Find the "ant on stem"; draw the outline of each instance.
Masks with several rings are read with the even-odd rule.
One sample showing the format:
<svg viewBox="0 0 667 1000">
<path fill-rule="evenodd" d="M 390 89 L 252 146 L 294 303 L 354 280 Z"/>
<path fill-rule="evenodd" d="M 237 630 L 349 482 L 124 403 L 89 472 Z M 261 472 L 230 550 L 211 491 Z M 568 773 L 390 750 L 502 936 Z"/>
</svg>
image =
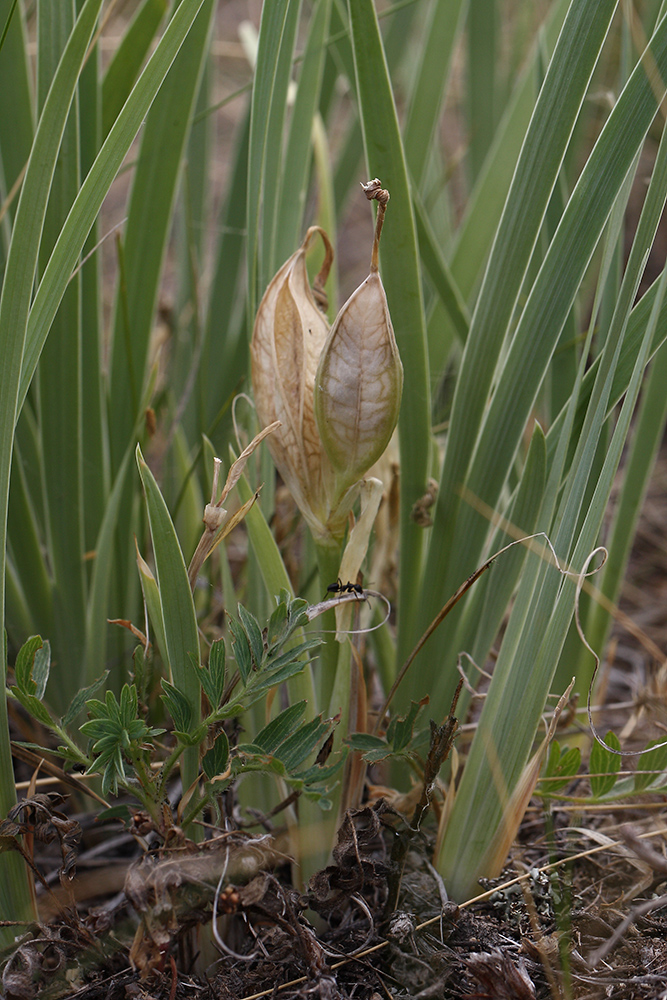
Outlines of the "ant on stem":
<svg viewBox="0 0 667 1000">
<path fill-rule="evenodd" d="M 336 582 L 327 586 L 327 593 L 334 594 L 354 593 L 363 597 L 363 588 L 360 584 L 348 582 L 344 584 L 339 577 Z"/>
</svg>

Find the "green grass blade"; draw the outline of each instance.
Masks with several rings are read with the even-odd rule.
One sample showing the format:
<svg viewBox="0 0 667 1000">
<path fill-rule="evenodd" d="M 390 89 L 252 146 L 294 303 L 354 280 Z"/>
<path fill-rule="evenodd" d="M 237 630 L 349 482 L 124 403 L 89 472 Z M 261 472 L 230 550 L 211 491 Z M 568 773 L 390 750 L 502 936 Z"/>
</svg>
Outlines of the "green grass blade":
<svg viewBox="0 0 667 1000">
<path fill-rule="evenodd" d="M 240 125 L 227 197 L 220 214 L 220 233 L 214 276 L 210 288 L 205 337 L 200 371 L 202 410 L 207 434 L 213 435 L 213 425 L 222 407 L 245 377 L 247 368 L 247 338 L 243 337 L 245 310 L 240 308 L 240 277 L 243 272 L 246 216 L 249 132 L 249 112 Z"/>
<path fill-rule="evenodd" d="M 19 399 L 20 406 L 26 394 L 50 326 L 83 244 L 112 182 L 196 16 L 205 0 L 182 0 L 152 56 L 113 127 L 83 184 L 62 231 L 36 293 L 30 313 Z"/>
<path fill-rule="evenodd" d="M 81 412 L 86 415 L 81 427 L 82 478 L 84 530 L 84 549 L 86 553 L 93 550 L 103 515 L 109 489 L 106 441 L 108 430 L 104 423 L 106 401 L 103 396 L 101 354 L 102 334 L 101 258 L 96 249 L 99 239 L 99 225 L 96 221 L 82 250 L 84 258 L 92 254 L 82 266 L 80 274 L 81 298 Z M 86 177 L 98 153 L 101 143 L 101 116 L 99 78 L 99 45 L 90 54 L 82 72 L 79 83 L 79 144 L 81 177 Z"/>
<path fill-rule="evenodd" d="M 258 301 L 272 275 L 270 253 L 273 240 L 275 197 L 277 191 L 279 158 L 282 150 L 282 134 L 296 28 L 300 7 L 300 0 L 277 0 L 263 5 L 258 42 L 257 63 L 253 87 L 249 145 L 247 243 L 248 311 L 249 323 L 253 323 Z M 274 201 L 269 197 L 273 191 Z"/>
<path fill-rule="evenodd" d="M 467 203 L 463 220 L 457 232 L 450 265 L 457 284 L 465 298 L 469 301 L 480 275 L 496 232 L 537 96 L 537 64 L 539 51 L 536 43 L 532 56 L 517 85 L 513 96 L 498 127 L 493 146 L 489 152 L 482 171 Z M 554 6 L 544 30 L 544 44 L 550 51 L 555 45 L 571 0 L 559 0 Z"/>
<path fill-rule="evenodd" d="M 9 420 L 10 411 L 19 412 L 25 394 L 17 399 L 12 384 L 20 373 L 31 295 L 47 201 L 60 144 L 78 75 L 100 6 L 100 0 L 88 0 L 71 35 L 48 94 L 36 134 L 17 209 L 17 215 L 20 225 L 15 224 L 0 302 L 0 339 L 4 368 L 4 382 L 0 412 L 0 425 L 3 429 L 2 459 L 8 461 L 11 448 L 5 446 L 14 434 L 15 415 Z"/>
<path fill-rule="evenodd" d="M 622 186 L 656 110 L 656 95 L 640 64 L 618 101 L 581 175 L 524 310 L 503 373 L 503 377 L 486 419 L 487 431 L 476 453 L 468 484 L 475 493 L 483 477 L 488 482 L 493 476 L 493 464 L 485 464 L 500 439 L 507 450 L 509 441 L 516 442 L 531 403 L 559 334 L 616 195 Z M 667 21 L 664 21 L 652 52 L 663 72 L 667 71 Z M 513 412 L 508 421 L 501 417 L 502 427 L 494 423 L 511 398 Z M 539 330 L 547 337 L 534 339 L 529 331 Z M 516 393 L 519 386 L 525 387 L 525 396 Z M 495 496 L 486 502 L 495 503 Z"/>
<path fill-rule="evenodd" d="M 86 611 L 86 639 L 84 659 L 84 675 L 86 684 L 91 683 L 106 663 L 107 659 L 107 622 L 114 555 L 115 533 L 120 505 L 134 448 L 129 446 L 109 495 L 99 532 L 95 545 L 95 555 Z"/>
<path fill-rule="evenodd" d="M 284 142 L 290 89 L 292 81 L 295 47 L 301 12 L 301 0 L 290 0 L 276 66 L 270 116 L 268 123 L 261 193 L 262 201 L 262 215 L 258 261 L 259 291 L 261 295 L 274 274 L 284 262 L 276 256 L 277 223 L 280 206 L 281 183 L 285 154 Z"/>
<path fill-rule="evenodd" d="M 468 0 L 437 0 L 433 4 L 425 31 L 425 41 L 420 57 L 417 76 L 411 96 L 403 137 L 408 170 L 417 191 L 421 190 L 424 172 L 428 161 L 427 152 L 430 148 L 441 115 L 451 64 L 452 55 L 458 36 L 463 14 Z"/>
<path fill-rule="evenodd" d="M 428 218 L 425 208 L 417 196 L 413 193 L 413 202 L 421 261 L 445 310 L 461 342 L 465 343 L 468 333 L 470 322 L 468 308 L 439 245 Z M 431 357 L 431 371 L 440 373 L 444 367 L 444 358 L 438 359 L 435 363 Z"/>
<path fill-rule="evenodd" d="M 331 0 L 318 0 L 312 14 L 308 37 L 302 60 L 296 97 L 293 108 L 281 179 L 281 189 L 277 204 L 274 263 L 279 267 L 296 249 L 303 238 L 303 218 L 311 169 L 313 120 L 319 103 L 325 52 L 325 40 L 329 22 Z"/>
<path fill-rule="evenodd" d="M 190 662 L 191 655 L 199 662 L 200 653 L 196 614 L 184 559 L 169 512 L 156 482 L 144 459 L 138 445 L 136 455 L 142 483 L 144 489 L 155 562 L 166 648 L 166 654 L 172 682 L 189 703 L 194 728 L 200 718 L 200 701 L 199 684 Z M 198 772 L 198 747 L 186 751 L 183 762 L 183 776 L 184 788 L 190 787 Z"/>
<path fill-rule="evenodd" d="M 614 379 L 610 395 L 610 410 L 618 403 L 626 391 L 652 310 L 660 283 L 659 276 L 631 311 L 627 331 L 622 343 L 619 361 L 614 373 Z M 595 380 L 599 362 L 597 357 L 585 374 L 578 400 L 578 408 L 574 426 L 576 435 L 583 424 L 586 409 Z M 652 357 L 667 339 L 667 302 L 663 304 L 656 322 L 650 352 Z M 560 437 L 563 422 L 565 418 L 565 410 L 562 410 L 549 430 L 547 437 L 549 461 Z"/>
<path fill-rule="evenodd" d="M 167 8 L 167 0 L 145 0 L 137 9 L 110 61 L 105 73 L 102 85 L 102 136 L 106 137 L 117 118 L 135 82 L 154 37 Z"/>
<path fill-rule="evenodd" d="M 482 714 L 479 738 L 475 738 L 440 858 L 454 894 L 467 894 L 492 853 L 487 831 L 500 828 L 507 793 L 511 791 L 528 756 L 573 613 L 575 581 L 569 576 L 561 580 L 554 568 L 546 565 L 533 576 L 527 575 L 516 603 Z M 610 391 L 631 304 L 646 261 L 646 247 L 651 244 L 667 194 L 667 171 L 663 155 L 658 157 L 619 296 L 615 316 L 608 334 L 587 413 L 587 419 L 551 531 L 556 551 L 578 572 L 595 546 L 632 417 L 661 304 L 658 296 L 636 362 L 623 406 L 599 474 L 595 472 L 595 451 L 606 417 Z M 477 831 L 473 837 L 461 834 L 473 814 Z M 583 524 L 580 515 L 582 495 L 588 490 L 592 494 L 584 512 Z M 518 729 L 513 723 L 513 714 L 520 703 L 522 724 Z M 660 295 L 664 294 L 667 274 L 661 280 Z"/>
<path fill-rule="evenodd" d="M 628 453 L 628 458 L 607 544 L 609 556 L 598 587 L 610 602 L 617 602 L 643 502 L 667 421 L 667 395 L 664 390 L 667 379 L 667 350 L 663 345 L 654 359 L 642 392 L 641 404 Z M 612 619 L 610 611 L 600 603 L 593 602 L 585 629 L 585 633 L 590 644 L 597 651 L 603 650 Z M 592 669 L 590 658 L 586 653 L 585 661 L 577 672 L 582 690 L 588 687 Z"/>
<path fill-rule="evenodd" d="M 484 666 L 518 583 L 528 550 L 519 544 L 502 555 L 487 574 L 476 585 L 466 606 L 464 618 L 454 640 L 455 650 L 469 650 L 475 663 Z M 510 535 L 499 529 L 488 547 L 491 554 L 521 536 L 528 536 L 536 530 L 544 496 L 547 469 L 545 436 L 539 424 L 535 425 L 520 482 L 506 515 L 507 521 L 518 530 Z"/>
<path fill-rule="evenodd" d="M 378 177 L 390 192 L 392 200 L 382 238 L 381 271 L 405 375 L 402 407 L 398 425 L 401 457 L 401 530 L 399 630 L 403 636 L 411 636 L 419 595 L 424 531 L 409 518 L 412 506 L 425 490 L 428 476 L 430 429 L 430 391 L 423 306 L 416 235 L 406 167 L 389 77 L 374 7 L 370 0 L 355 0 L 349 7 L 358 95 L 369 177 Z"/>
<path fill-rule="evenodd" d="M 38 921 L 38 917 L 34 894 L 25 862 L 18 854 L 10 850 L 0 854 L 0 885 L 2 889 L 0 897 L 0 914 L 2 919 L 10 921 L 22 920 L 27 922 Z M 16 795 L 13 778 L 14 771 L 8 732 L 7 700 L 4 695 L 7 685 L 7 654 L 6 635 L 3 628 L 1 635 L 0 648 L 2 655 L 0 679 L 3 695 L 0 699 L 0 772 L 3 776 L 0 786 L 0 816 L 4 819 L 16 801 Z M 0 944 L 4 949 L 15 945 L 15 928 L 11 926 L 0 928 Z"/>
<path fill-rule="evenodd" d="M 114 465 L 123 457 L 137 415 L 140 396 L 147 378 L 148 351 L 158 293 L 159 284 L 172 218 L 184 150 L 191 125 L 195 102 L 207 50 L 212 17 L 215 6 L 212 0 L 205 0 L 152 105 L 143 129 L 141 150 L 132 188 L 124 246 L 126 280 L 124 289 L 119 289 L 115 315 L 110 384 L 112 451 Z M 121 309 L 120 297 L 126 295 L 126 307 Z"/>
<path fill-rule="evenodd" d="M 467 84 L 469 140 L 468 144 L 469 172 L 473 180 L 479 175 L 491 145 L 497 120 L 498 82 L 496 78 L 497 66 L 498 28 L 499 14 L 495 0 L 470 0 L 467 25 L 468 57 L 468 80 Z"/>
<path fill-rule="evenodd" d="M 639 65 L 618 101 L 581 175 L 524 309 L 490 407 L 485 414 L 483 427 L 466 482 L 467 488 L 491 507 L 496 505 L 508 469 L 544 373 L 604 225 L 656 110 L 655 81 L 650 83 Z M 448 559 L 464 577 L 476 563 L 487 529 L 486 522 L 471 510 L 461 508 L 456 523 L 456 536 L 451 547 L 440 534 L 431 554 L 434 566 L 438 557 Z M 667 21 L 652 43 L 652 55 L 661 71 L 667 70 Z M 453 515 L 459 505 L 450 493 L 439 506 L 435 523 L 451 533 L 453 527 L 438 519 Z M 443 472 L 443 490 L 454 474 L 451 468 Z M 427 612 L 433 611 L 433 604 L 428 599 L 425 603 Z M 459 482 L 463 474 L 460 470 L 453 483 Z M 443 592 L 451 590 L 450 580 Z"/>
<path fill-rule="evenodd" d="M 18 410 L 19 388 L 29 309 L 46 206 L 61 139 L 79 73 L 100 9 L 100 0 L 87 0 L 69 39 L 50 88 L 35 137 L 18 204 L 0 300 L 0 355 L 3 359 L 3 391 L 0 395 L 0 548 L 3 554 L 0 569 L 0 603 L 4 635 L 4 555 L 6 548 L 7 509 L 13 438 Z M 6 853 L 0 860 L 0 879 L 2 886 L 0 913 L 3 919 L 16 919 L 17 914 L 28 916 L 33 909 L 22 860 Z M 5 778 L 12 773 L 5 700 L 0 698 L 0 763 L 5 780 L 1 781 L 0 811 L 4 817 L 15 800 L 14 784 Z M 3 653 L 3 669 L 7 659 Z"/>
<path fill-rule="evenodd" d="M 18 648 L 29 635 L 41 632 L 45 635 L 53 634 L 53 598 L 51 582 L 44 562 L 42 542 L 38 519 L 28 489 L 23 469 L 24 463 L 20 447 L 16 445 L 14 451 L 8 517 L 8 535 L 16 583 L 22 594 L 29 594 L 29 606 L 30 624 L 26 630 L 21 627 L 13 605 L 8 595 L 6 605 L 6 626 L 10 639 Z"/>
<path fill-rule="evenodd" d="M 495 241 L 493 253 L 478 300 L 456 390 L 436 516 L 439 544 L 431 546 L 429 565 L 443 565 L 453 530 L 460 501 L 454 485 L 464 481 L 501 347 L 565 152 L 613 13 L 613 4 L 574 0 L 568 13 L 524 143 Z M 444 591 L 439 591 L 429 610 L 442 598 Z"/>
<path fill-rule="evenodd" d="M 36 633 L 33 627 L 34 615 L 32 604 L 32 593 L 28 596 L 25 591 L 16 568 L 16 561 L 10 544 L 6 554 L 6 593 L 5 598 L 6 606 L 5 610 L 6 628 L 9 641 L 14 643 L 16 648 L 20 647 L 22 638 Z"/>
<path fill-rule="evenodd" d="M 5 196 L 9 193 L 28 161 L 34 130 L 31 82 L 21 4 L 14 6 L 14 0 L 3 0 L 0 4 L 0 24 L 4 24 L 13 9 L 0 54 L 0 157 L 2 164 L 3 192 Z M 10 209 L 9 218 L 13 217 L 14 211 Z"/>
<path fill-rule="evenodd" d="M 85 641 L 85 595 L 82 472 L 82 385 L 81 352 L 82 347 L 80 278 L 77 274 L 69 284 L 52 323 L 51 334 L 44 347 L 39 372 L 39 400 L 41 449 L 49 561 L 53 576 L 54 630 L 50 637 L 55 661 L 69 664 L 69 669 L 51 680 L 48 697 L 61 715 L 83 683 L 83 656 Z M 78 116 L 73 106 L 63 136 L 40 247 L 40 269 L 44 268 L 78 191 L 79 181 L 79 151 Z M 73 27 L 74 3 L 50 4 L 39 4 L 38 97 L 43 101 Z"/>
</svg>

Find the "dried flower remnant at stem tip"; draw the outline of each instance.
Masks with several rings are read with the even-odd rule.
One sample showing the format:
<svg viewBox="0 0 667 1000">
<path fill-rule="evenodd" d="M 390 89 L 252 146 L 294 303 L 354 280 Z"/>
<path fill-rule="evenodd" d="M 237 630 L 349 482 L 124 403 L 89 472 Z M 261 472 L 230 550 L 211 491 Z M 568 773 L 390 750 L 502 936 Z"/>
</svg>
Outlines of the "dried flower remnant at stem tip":
<svg viewBox="0 0 667 1000">
<path fill-rule="evenodd" d="M 376 220 L 376 226 L 371 261 L 371 274 L 379 271 L 379 243 L 385 215 L 386 207 L 390 197 L 388 190 L 382 188 L 380 180 L 376 178 L 365 183 L 361 182 L 361 186 L 366 196 L 369 201 L 376 200 L 378 203 L 378 208 Z"/>
</svg>

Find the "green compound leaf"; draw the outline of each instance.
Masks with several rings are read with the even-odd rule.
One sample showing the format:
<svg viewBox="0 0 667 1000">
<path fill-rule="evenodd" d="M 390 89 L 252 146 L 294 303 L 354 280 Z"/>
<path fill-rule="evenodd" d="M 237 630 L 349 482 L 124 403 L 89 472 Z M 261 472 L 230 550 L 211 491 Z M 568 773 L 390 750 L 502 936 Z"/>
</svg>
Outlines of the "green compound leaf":
<svg viewBox="0 0 667 1000">
<path fill-rule="evenodd" d="M 594 798 L 598 798 L 608 793 L 614 787 L 621 764 L 621 757 L 600 744 L 596 739 L 591 750 L 589 765 L 591 791 Z M 609 731 L 605 737 L 605 742 L 614 749 L 621 750 L 620 742 L 615 733 Z"/>
<path fill-rule="evenodd" d="M 638 760 L 637 772 L 634 776 L 634 792 L 640 792 L 646 789 L 659 778 L 664 779 L 664 772 L 667 767 L 667 747 L 662 740 L 654 740 L 649 742 Z M 664 784 L 664 780 L 661 780 L 660 784 Z M 662 743 L 662 746 L 655 746 Z"/>
<path fill-rule="evenodd" d="M 391 722 L 387 731 L 387 741 L 391 745 L 393 753 L 399 753 L 407 748 L 413 740 L 414 734 L 414 727 L 417 717 L 422 709 L 428 702 L 428 696 L 417 702 L 412 701 L 408 714 L 404 717 L 398 717 Z"/>
<path fill-rule="evenodd" d="M 77 692 L 68 710 L 60 721 L 61 728 L 65 728 L 72 723 L 83 709 L 87 702 L 92 699 L 92 695 L 104 685 L 110 671 L 107 670 L 89 686 Z"/>
<path fill-rule="evenodd" d="M 49 641 L 45 640 L 40 649 L 36 650 L 33 663 L 32 674 L 32 678 L 36 686 L 35 695 L 40 701 L 44 696 L 45 691 L 49 676 L 51 663 L 51 651 Z"/>
<path fill-rule="evenodd" d="M 295 730 L 306 709 L 306 701 L 300 701 L 282 712 L 256 735 L 253 744 L 267 754 L 275 754 L 280 746 Z"/>
<path fill-rule="evenodd" d="M 206 775 L 209 780 L 224 773 L 227 767 L 229 756 L 229 741 L 224 731 L 221 731 L 217 736 L 213 745 L 204 755 L 202 759 L 202 766 Z"/>
<path fill-rule="evenodd" d="M 182 732 L 186 732 L 191 728 L 192 722 L 192 712 L 190 704 L 187 698 L 173 685 L 164 679 L 162 682 L 163 693 L 161 698 L 174 723 L 175 729 Z"/>
<path fill-rule="evenodd" d="M 257 619 L 240 604 L 238 606 L 238 615 L 242 626 L 246 634 L 254 662 L 256 667 L 259 668 L 262 662 L 264 650 L 262 632 Z"/>
<path fill-rule="evenodd" d="M 331 720 L 323 720 L 321 715 L 299 727 L 289 738 L 284 741 L 277 751 L 277 755 L 291 773 L 320 747 L 334 725 Z"/>
<path fill-rule="evenodd" d="M 33 695 L 36 691 L 37 685 L 33 678 L 33 668 L 35 656 L 38 650 L 42 648 L 43 644 L 41 637 L 36 635 L 29 638 L 22 646 L 17 655 L 14 670 L 16 685 L 20 692 Z"/>
<path fill-rule="evenodd" d="M 244 687 L 247 683 L 252 669 L 252 657 L 249 642 L 246 633 L 240 624 L 234 619 L 230 617 L 229 624 L 230 630 L 232 634 L 232 647 Z"/>
<path fill-rule="evenodd" d="M 546 797 L 564 788 L 578 773 L 581 761 L 581 754 L 579 748 L 575 747 L 567 749 L 563 752 L 558 742 L 552 741 L 546 766 L 542 775 L 543 782 L 538 789 L 539 793 Z"/>
<path fill-rule="evenodd" d="M 285 638 L 288 621 L 288 609 L 287 604 L 289 597 L 284 590 L 280 596 L 280 602 L 271 615 L 268 623 L 267 632 L 267 644 L 270 651 Z"/>
<path fill-rule="evenodd" d="M 33 695 L 23 692 L 17 688 L 13 688 L 12 693 L 23 706 L 30 715 L 42 724 L 49 728 L 53 727 L 53 721 L 44 703 Z"/>
<path fill-rule="evenodd" d="M 225 686 L 226 668 L 226 652 L 224 640 L 220 639 L 213 642 L 211 648 L 209 656 L 208 671 L 210 690 L 204 689 L 213 707 L 217 708 L 223 698 Z"/>
</svg>

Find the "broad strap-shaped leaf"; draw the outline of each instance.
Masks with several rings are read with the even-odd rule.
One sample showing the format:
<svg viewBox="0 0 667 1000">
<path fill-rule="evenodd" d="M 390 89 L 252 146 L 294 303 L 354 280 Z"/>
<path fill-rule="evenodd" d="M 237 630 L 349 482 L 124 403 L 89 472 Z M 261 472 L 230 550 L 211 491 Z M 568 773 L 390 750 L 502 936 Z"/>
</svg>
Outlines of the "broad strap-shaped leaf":
<svg viewBox="0 0 667 1000">
<path fill-rule="evenodd" d="M 200 690 L 198 681 L 190 665 L 190 655 L 199 662 L 199 643 L 195 610 L 184 559 L 168 509 L 156 482 L 141 453 L 141 449 L 137 445 L 137 461 L 145 495 L 154 554 L 167 658 L 174 687 L 189 708 L 188 731 L 196 727 L 200 718 Z M 198 772 L 198 751 L 194 749 L 186 751 L 183 760 L 183 779 L 185 787 L 190 787 Z"/>
<path fill-rule="evenodd" d="M 417 244 L 408 177 L 392 89 L 373 0 L 349 0 L 348 5 L 354 55 L 357 90 L 369 178 L 379 177 L 391 196 L 391 213 L 382 235 L 381 269 L 392 321 L 404 370 L 404 393 L 398 427 L 401 459 L 401 525 L 400 564 L 399 643 L 410 642 L 420 589 L 423 531 L 409 518 L 413 505 L 425 492 L 428 475 L 430 427 L 430 386 L 427 360 L 425 323 Z"/>
<path fill-rule="evenodd" d="M 136 447 L 137 461 L 145 495 L 155 561 L 166 646 L 166 653 L 174 682 L 182 692 L 187 693 L 189 674 L 189 656 L 199 657 L 199 644 L 196 617 L 184 559 L 168 509 L 153 475 L 144 459 L 139 446 Z M 192 708 L 196 708 L 196 700 L 192 698 Z"/>
<path fill-rule="evenodd" d="M 303 219 L 311 168 L 313 120 L 319 103 L 324 60 L 326 53 L 326 34 L 328 29 L 331 0 L 317 0 L 313 7 L 307 40 L 300 69 L 298 87 L 292 113 L 281 178 L 280 193 L 275 209 L 274 260 L 279 264 L 288 258 L 302 239 Z"/>
<path fill-rule="evenodd" d="M 32 379 L 41 351 L 60 301 L 76 264 L 82 247 L 111 185 L 146 115 L 204 0 L 182 0 L 118 117 L 83 183 L 42 277 L 30 310 L 18 405 L 20 409 Z M 45 140 L 52 149 L 53 139 L 49 132 Z M 21 192 L 25 194 L 27 177 Z M 86 11 L 93 1 L 87 0 Z"/>
<path fill-rule="evenodd" d="M 475 309 L 457 382 L 435 516 L 426 577 L 442 581 L 423 601 L 421 623 L 427 623 L 457 584 L 451 573 L 464 578 L 479 560 L 479 548 L 469 552 L 468 562 L 463 564 L 451 555 L 462 535 L 457 515 L 461 505 L 460 485 L 467 483 L 467 471 L 488 400 L 494 371 L 561 164 L 616 5 L 608 0 L 573 0 L 544 81 L 519 158 Z M 435 566 L 451 565 L 450 574 L 435 574 Z M 501 451 L 504 470 L 508 469 L 504 447 Z M 482 496 L 484 501 L 493 505 L 496 497 Z"/>
<path fill-rule="evenodd" d="M 253 322 L 257 304 L 274 270 L 270 257 L 273 240 L 275 198 L 278 188 L 278 170 L 280 162 L 287 91 L 291 75 L 293 50 L 297 25 L 301 6 L 299 0 L 274 0 L 263 5 L 260 25 L 250 124 L 248 175 L 247 260 L 248 288 L 248 319 Z"/>
<path fill-rule="evenodd" d="M 112 461 L 114 465 L 122 458 L 140 409 L 140 400 L 149 372 L 148 354 L 160 279 L 187 138 L 190 132 L 193 113 L 208 46 L 211 20 L 216 6 L 213 0 L 204 0 L 170 67 L 143 123 L 141 147 L 133 181 L 123 248 L 126 274 L 118 289 L 112 345 L 109 400 Z M 145 74 L 145 70 L 110 133 L 111 137 Z M 183 0 L 175 9 L 162 41 L 182 10 Z"/>
<path fill-rule="evenodd" d="M 149 50 L 157 29 L 167 9 L 167 0 L 143 0 L 135 13 L 110 61 L 105 73 L 102 86 L 102 122 L 103 138 L 107 135 L 121 110 L 135 82 L 143 61 Z"/>
<path fill-rule="evenodd" d="M 6 525 L 10 470 L 15 423 L 22 401 L 19 389 L 23 360 L 29 311 L 44 218 L 62 135 L 80 71 L 101 7 L 101 0 L 87 0 L 81 11 L 55 75 L 34 139 L 16 211 L 0 299 L 0 355 L 3 367 L 3 383 L 0 395 L 0 578 L 1 631 L 4 637 Z M 3 859 L 1 869 L 3 884 L 1 916 L 8 919 L 32 919 L 34 907 L 28 887 L 25 868 L 20 858 L 12 856 Z M 0 699 L 0 761 L 5 775 L 12 773 L 5 699 Z M 0 785 L 0 815 L 6 816 L 16 800 L 12 781 L 2 781 Z M 3 939 L 9 946 L 12 937 L 3 931 Z M 6 663 L 6 650 L 3 643 L 3 667 Z"/>
<path fill-rule="evenodd" d="M 466 493 L 483 501 L 488 508 L 495 509 L 544 374 L 606 221 L 659 105 L 653 82 L 648 80 L 641 60 L 614 108 L 584 168 L 525 305 L 497 381 L 496 390 L 483 414 L 480 434 L 470 462 L 470 453 L 465 454 L 464 464 L 452 480 L 453 469 L 443 470 L 429 559 L 431 573 L 444 563 L 452 568 L 447 575 L 440 574 L 441 586 L 448 587 L 453 567 L 463 577 L 473 569 L 488 535 L 488 522 L 475 507 L 457 499 Z M 667 19 L 663 19 L 647 51 L 667 77 Z M 422 611 L 425 622 L 437 611 L 441 594 L 436 586 L 423 600 Z M 446 625 L 430 653 L 440 655 L 451 638 Z M 450 442 L 469 435 L 469 428 L 454 435 L 454 412 L 450 430 Z M 467 425 L 476 410 L 474 405 L 470 411 L 460 412 L 458 419 Z M 467 370 L 466 383 L 478 382 L 478 371 Z M 453 674 L 449 689 L 443 693 L 445 702 L 455 683 Z"/>
</svg>

